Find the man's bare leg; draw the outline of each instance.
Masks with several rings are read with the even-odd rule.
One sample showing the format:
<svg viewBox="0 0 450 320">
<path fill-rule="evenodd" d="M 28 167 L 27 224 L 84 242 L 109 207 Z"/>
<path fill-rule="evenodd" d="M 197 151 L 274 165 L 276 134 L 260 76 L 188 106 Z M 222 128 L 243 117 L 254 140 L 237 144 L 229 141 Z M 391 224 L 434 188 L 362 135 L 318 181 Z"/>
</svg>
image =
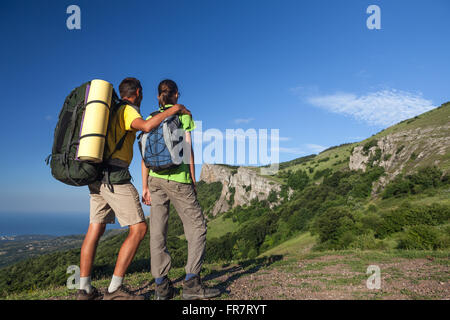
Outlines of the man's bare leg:
<svg viewBox="0 0 450 320">
<path fill-rule="evenodd" d="M 80 289 L 84 290 L 88 293 L 90 293 L 91 289 L 90 277 L 95 256 L 96 251 L 100 237 L 102 236 L 106 228 L 106 224 L 98 223 L 90 223 L 89 227 L 81 248 L 80 259 Z"/>
<path fill-rule="evenodd" d="M 122 290 L 123 277 L 135 255 L 139 245 L 147 232 L 147 223 L 143 221 L 141 222 L 130 226 L 128 235 L 120 248 L 119 253 L 111 282 L 109 285 L 108 290 L 103 299 L 106 300 L 143 300 L 145 296 L 136 295 L 132 294 L 126 290 Z"/>
<path fill-rule="evenodd" d="M 122 245 L 120 250 L 118 256 L 112 280 L 108 289 L 109 293 L 113 292 L 119 288 L 122 284 L 124 275 L 135 255 L 140 243 L 145 236 L 147 229 L 147 224 L 144 220 L 143 222 L 133 225 L 129 226 L 129 233 L 127 237 Z"/>
<path fill-rule="evenodd" d="M 143 222 L 133 225 L 129 226 L 129 233 L 122 245 L 119 252 L 114 272 L 114 276 L 123 277 L 126 271 L 135 255 L 140 243 L 146 235 L 147 231 L 147 224 L 144 220 Z"/>
</svg>

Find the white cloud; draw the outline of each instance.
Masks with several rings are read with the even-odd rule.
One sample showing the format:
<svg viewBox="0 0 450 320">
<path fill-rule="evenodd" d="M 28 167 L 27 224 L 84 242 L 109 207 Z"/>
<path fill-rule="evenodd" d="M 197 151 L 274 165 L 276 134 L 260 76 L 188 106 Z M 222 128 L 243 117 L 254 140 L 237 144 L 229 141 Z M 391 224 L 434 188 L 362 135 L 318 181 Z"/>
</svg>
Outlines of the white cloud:
<svg viewBox="0 0 450 320">
<path fill-rule="evenodd" d="M 388 90 L 383 90 L 359 96 L 352 93 L 339 93 L 328 95 L 316 95 L 306 97 L 306 101 L 312 105 L 336 113 L 348 115 L 358 120 L 362 120 L 371 125 L 375 125 L 388 126 L 430 110 L 434 108 L 431 100 L 424 99 L 421 94 L 415 94 L 393 89 Z"/>
<path fill-rule="evenodd" d="M 322 145 L 312 144 L 306 144 L 306 147 L 310 150 L 311 150 L 315 153 L 319 153 L 327 148 L 328 147 L 320 146 Z"/>
<path fill-rule="evenodd" d="M 235 124 L 242 124 L 242 123 L 246 124 L 254 120 L 254 118 L 238 118 L 233 120 Z"/>
</svg>

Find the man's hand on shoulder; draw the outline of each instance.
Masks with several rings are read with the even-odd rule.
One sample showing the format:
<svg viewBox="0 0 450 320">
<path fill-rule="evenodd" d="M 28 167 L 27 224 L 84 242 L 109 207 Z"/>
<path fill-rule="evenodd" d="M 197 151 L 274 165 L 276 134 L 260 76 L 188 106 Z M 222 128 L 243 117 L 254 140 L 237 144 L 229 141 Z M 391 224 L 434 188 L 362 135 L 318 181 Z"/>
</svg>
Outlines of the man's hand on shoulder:
<svg viewBox="0 0 450 320">
<path fill-rule="evenodd" d="M 176 108 L 177 112 L 177 113 L 184 114 L 188 115 L 192 117 L 192 114 L 191 113 L 184 105 L 180 104 L 176 104 L 171 108 Z"/>
<path fill-rule="evenodd" d="M 131 123 L 131 127 L 136 130 L 147 132 L 149 132 L 160 125 L 161 122 L 168 117 L 177 114 L 184 114 L 188 115 L 192 117 L 191 113 L 185 106 L 180 104 L 176 104 L 170 108 L 154 116 L 147 120 L 143 120 L 142 118 L 137 118 Z"/>
</svg>

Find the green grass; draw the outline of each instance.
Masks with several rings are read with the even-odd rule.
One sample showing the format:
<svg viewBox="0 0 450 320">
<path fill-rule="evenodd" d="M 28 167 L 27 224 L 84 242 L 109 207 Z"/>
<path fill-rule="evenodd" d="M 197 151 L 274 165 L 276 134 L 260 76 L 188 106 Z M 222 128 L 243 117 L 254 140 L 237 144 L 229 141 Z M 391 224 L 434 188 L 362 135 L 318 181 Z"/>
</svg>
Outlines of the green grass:
<svg viewBox="0 0 450 320">
<path fill-rule="evenodd" d="M 265 178 L 278 184 L 284 184 L 285 182 L 284 180 L 274 175 L 261 175 L 261 167 L 249 166 L 243 166 L 244 168 L 249 169 L 256 172 L 259 175 Z"/>
<path fill-rule="evenodd" d="M 27 292 L 22 292 L 20 293 L 7 295 L 4 299 L 7 300 L 43 300 L 53 298 L 55 297 L 62 298 L 72 295 L 74 292 L 74 290 L 70 290 L 65 287 L 56 287 L 54 288 L 49 288 L 41 290 L 30 290 Z"/>
<path fill-rule="evenodd" d="M 207 223 L 207 239 L 215 238 L 220 237 L 224 235 L 229 232 L 233 232 L 238 227 L 237 223 L 233 222 L 231 218 L 227 218 L 227 219 L 222 215 L 221 215 L 216 218 L 212 220 Z"/>
<path fill-rule="evenodd" d="M 314 237 L 308 232 L 299 235 L 290 239 L 271 249 L 265 252 L 260 255 L 261 257 L 266 256 L 275 255 L 298 254 L 306 250 L 316 243 L 316 237 Z"/>
<path fill-rule="evenodd" d="M 223 214 L 207 222 L 207 239 L 217 238 L 222 236 L 228 233 L 228 232 L 232 232 L 236 230 L 238 227 L 238 223 L 234 222 L 233 222 L 231 218 L 224 218 Z M 184 234 L 181 234 L 179 237 L 180 239 L 185 240 L 186 238 Z"/>
<path fill-rule="evenodd" d="M 306 171 L 309 177 L 312 178 L 317 171 L 327 169 L 331 169 L 336 171 L 344 168 L 348 168 L 348 161 L 345 160 L 350 157 L 352 148 L 356 143 L 353 144 L 350 144 L 340 147 L 325 151 L 319 154 L 313 159 L 304 163 L 288 167 L 279 171 L 286 171 L 290 170 L 294 171 L 301 170 L 299 169 Z M 308 168 L 313 166 L 314 170 L 311 174 L 308 169 Z M 327 161 L 320 161 L 326 158 L 330 159 Z M 338 162 L 341 162 L 337 165 L 333 165 Z"/>
<path fill-rule="evenodd" d="M 382 210 L 396 209 L 398 207 L 404 202 L 408 202 L 412 205 L 430 205 L 434 203 L 438 203 L 444 205 L 450 205 L 450 189 L 448 186 L 443 188 L 430 190 L 433 194 L 431 195 L 426 191 L 422 193 L 414 195 L 408 195 L 400 197 L 394 197 L 386 199 L 378 199 L 372 200 L 369 204 L 373 204 Z"/>
</svg>

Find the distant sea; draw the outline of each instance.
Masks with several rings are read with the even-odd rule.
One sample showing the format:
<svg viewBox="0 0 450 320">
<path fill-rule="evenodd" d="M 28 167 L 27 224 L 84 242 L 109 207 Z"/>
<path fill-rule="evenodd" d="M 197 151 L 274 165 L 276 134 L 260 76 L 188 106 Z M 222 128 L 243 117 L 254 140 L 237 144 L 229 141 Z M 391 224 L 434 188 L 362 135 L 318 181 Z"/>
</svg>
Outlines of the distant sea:
<svg viewBox="0 0 450 320">
<path fill-rule="evenodd" d="M 57 236 L 79 234 L 85 234 L 89 225 L 89 213 L 0 213 L 0 236 L 27 235 L 50 235 Z M 116 219 L 116 224 L 112 225 L 108 225 L 107 229 L 121 228 Z"/>
</svg>

